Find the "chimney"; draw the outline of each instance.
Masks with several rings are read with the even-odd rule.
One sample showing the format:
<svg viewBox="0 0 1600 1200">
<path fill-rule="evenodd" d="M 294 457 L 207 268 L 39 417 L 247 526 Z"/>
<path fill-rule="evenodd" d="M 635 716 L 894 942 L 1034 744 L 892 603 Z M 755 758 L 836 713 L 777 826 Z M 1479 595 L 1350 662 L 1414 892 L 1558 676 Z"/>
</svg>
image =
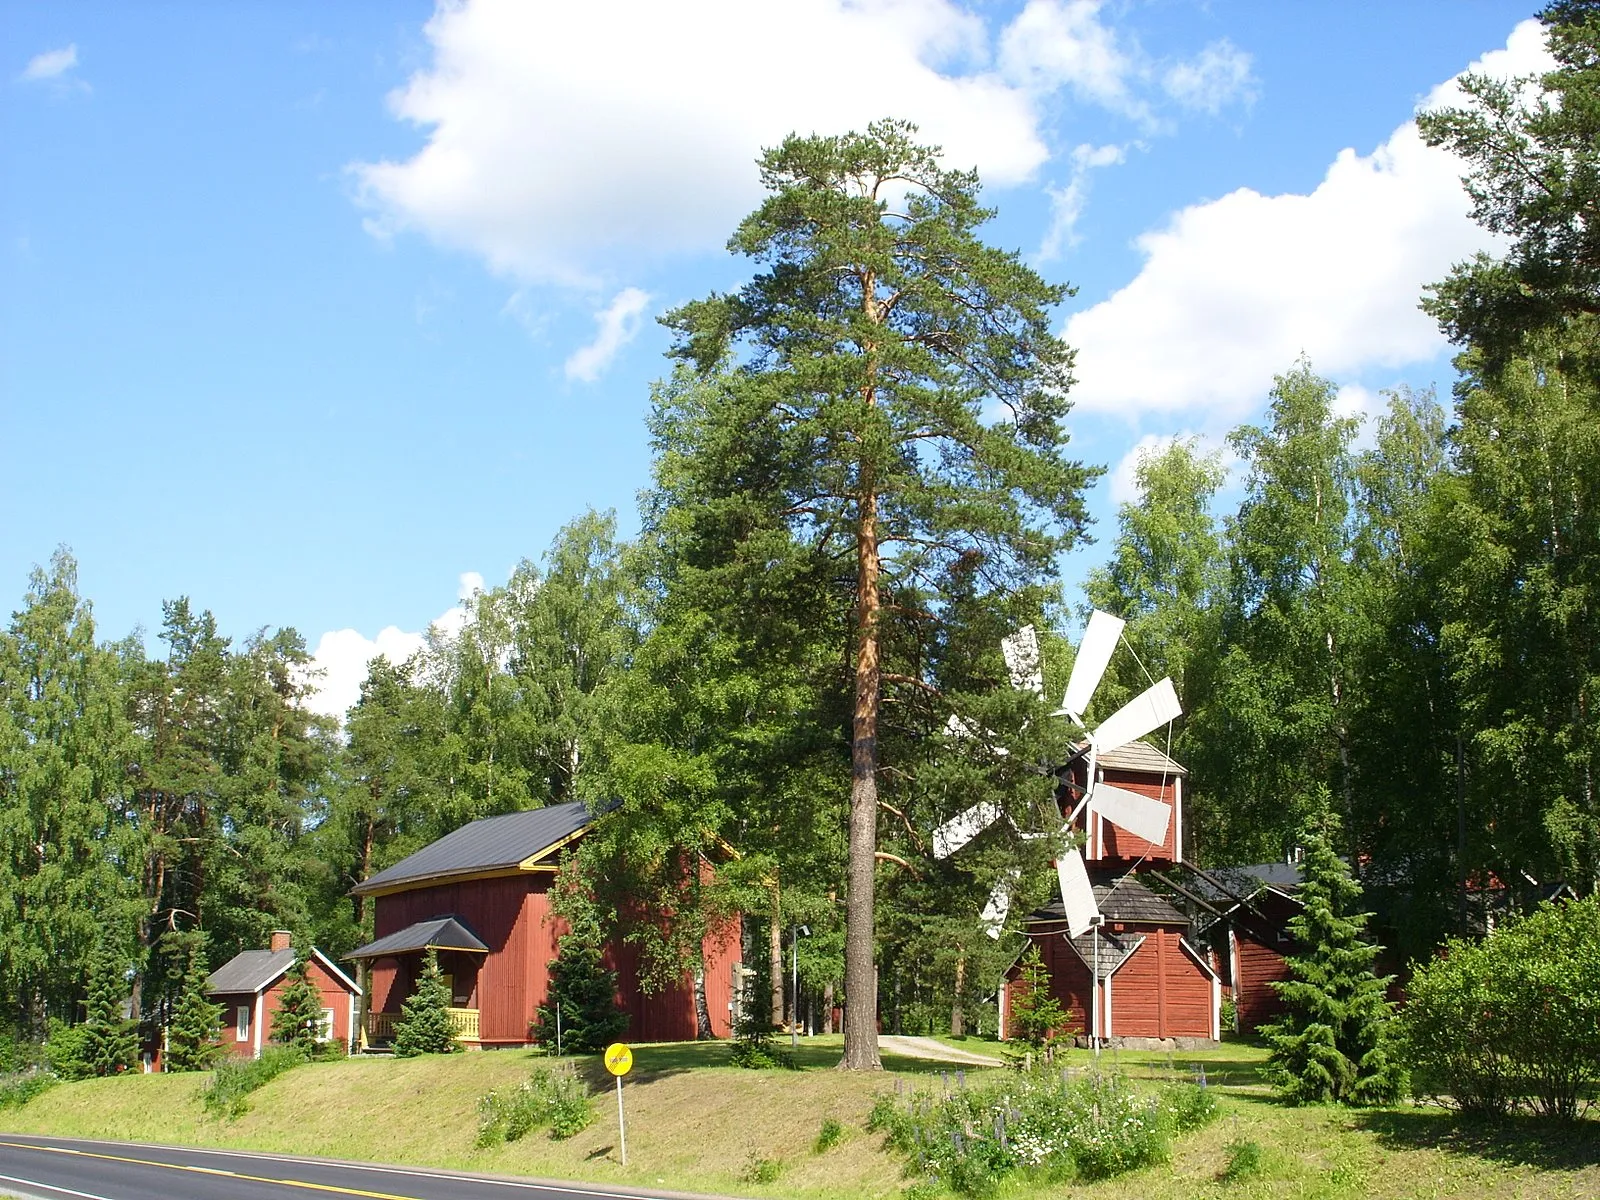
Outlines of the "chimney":
<svg viewBox="0 0 1600 1200">
<path fill-rule="evenodd" d="M 269 948 L 272 953 L 290 949 L 292 944 L 292 936 L 290 931 L 284 930 L 273 930 L 270 935 Z"/>
</svg>

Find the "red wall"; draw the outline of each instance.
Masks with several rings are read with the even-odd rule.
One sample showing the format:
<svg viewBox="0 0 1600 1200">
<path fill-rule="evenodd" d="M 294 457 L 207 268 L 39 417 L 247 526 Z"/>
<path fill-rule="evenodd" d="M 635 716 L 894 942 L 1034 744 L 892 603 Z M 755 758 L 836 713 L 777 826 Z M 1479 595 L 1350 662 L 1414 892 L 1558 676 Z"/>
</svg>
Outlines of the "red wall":
<svg viewBox="0 0 1600 1200">
<path fill-rule="evenodd" d="M 1112 980 L 1112 1017 L 1110 1034 L 1115 1037 L 1212 1037 L 1212 984 L 1209 976 L 1180 945 L 1180 934 L 1172 929 L 1148 928 L 1140 930 L 1146 938 L 1134 955 L 1118 969 Z"/>
<path fill-rule="evenodd" d="M 1098 842 L 1091 840 L 1086 857 L 1092 860 L 1111 858 L 1137 860 L 1143 857 L 1149 863 L 1177 861 L 1178 819 L 1169 819 L 1165 840 L 1158 846 L 1103 820 L 1093 821 L 1099 826 L 1100 838 Z M 1174 799 L 1176 777 L 1169 777 L 1164 788 L 1160 776 L 1107 769 L 1103 772 L 1105 782 L 1121 789 L 1160 800 L 1171 807 Z"/>
<path fill-rule="evenodd" d="M 1263 944 L 1250 935 L 1235 934 L 1235 963 L 1234 995 L 1240 1032 L 1253 1034 L 1258 1026 L 1282 1014 L 1283 1004 L 1270 982 L 1290 979 L 1288 963 L 1277 949 Z"/>
</svg>

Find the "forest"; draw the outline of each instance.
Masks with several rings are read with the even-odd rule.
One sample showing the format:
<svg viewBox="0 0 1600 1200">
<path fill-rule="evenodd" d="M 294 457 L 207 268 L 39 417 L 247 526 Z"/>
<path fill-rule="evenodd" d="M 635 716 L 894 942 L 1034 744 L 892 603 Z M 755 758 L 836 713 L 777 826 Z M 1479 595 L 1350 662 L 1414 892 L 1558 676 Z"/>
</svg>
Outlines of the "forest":
<svg viewBox="0 0 1600 1200">
<path fill-rule="evenodd" d="M 472 597 L 466 624 L 403 664 L 376 659 L 342 723 L 310 712 L 311 656 L 295 629 L 231 631 L 195 597 L 166 602 L 152 637 L 99 630 L 67 548 L 33 571 L 0 638 L 0 1026 L 25 1039 L 82 1012 L 88 961 L 103 934 L 126 955 L 135 1016 L 159 1029 L 193 947 L 215 965 L 286 927 L 336 956 L 371 936 L 371 914 L 350 887 L 470 819 L 576 799 L 617 805 L 581 844 L 579 870 L 619 935 L 638 943 L 657 982 L 693 967 L 706 923 L 740 912 L 759 930 L 750 960 L 767 963 L 797 925 L 801 991 L 816 1000 L 876 989 L 885 1029 L 920 1032 L 975 1018 L 1021 938 L 983 936 L 982 899 L 1015 862 L 1042 869 L 1051 844 L 998 833 L 953 862 L 932 856 L 931 829 L 982 798 L 1030 828 L 1051 795 L 1037 764 L 1058 761 L 1069 731 L 1008 682 L 998 639 L 1028 621 L 1042 630 L 1048 694 L 1064 687 L 1075 627 L 1092 607 L 1126 617 L 1128 646 L 1095 702 L 1101 715 L 1166 672 L 1183 699 L 1170 754 L 1189 769 L 1184 853 L 1206 867 L 1272 861 L 1292 853 L 1307 818 L 1331 807 L 1385 943 L 1400 963 L 1482 923 L 1485 904 L 1522 911 L 1559 883 L 1590 895 L 1600 884 L 1600 144 L 1600 10 L 1581 0 L 1545 9 L 1556 70 L 1519 84 L 1467 77 L 1464 105 L 1418 116 L 1425 139 L 1458 155 L 1476 221 L 1501 237 L 1505 252 L 1460 264 L 1418 299 L 1458 350 L 1453 395 L 1397 388 L 1371 420 L 1341 413 L 1335 384 L 1302 359 L 1262 385 L 1266 416 L 1231 433 L 1225 454 L 1182 439 L 1144 458 L 1098 569 L 1071 595 L 1059 581 L 1063 556 L 1085 553 L 1084 493 L 1102 471 L 1069 458 L 1071 353 L 1049 331 L 1067 291 L 980 239 L 979 185 L 891 121 L 842 137 L 791 137 L 761 159 L 768 199 L 732 236 L 751 282 L 668 314 L 673 356 L 647 404 L 654 463 L 634 539 L 620 539 L 615 514 L 582 512 L 504 584 Z M 1013 923 L 1048 895 L 1048 871 L 1025 872 Z M 952 737 L 952 714 L 995 738 Z"/>
</svg>

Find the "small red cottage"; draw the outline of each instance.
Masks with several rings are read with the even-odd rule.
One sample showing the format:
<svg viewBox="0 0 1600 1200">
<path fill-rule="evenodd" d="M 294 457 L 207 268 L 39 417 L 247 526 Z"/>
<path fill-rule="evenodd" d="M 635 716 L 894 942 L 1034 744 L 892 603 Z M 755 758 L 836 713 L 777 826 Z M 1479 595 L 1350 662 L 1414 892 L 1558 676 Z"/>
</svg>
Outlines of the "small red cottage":
<svg viewBox="0 0 1600 1200">
<path fill-rule="evenodd" d="M 434 949 L 449 987 L 459 1040 L 469 1049 L 529 1045 L 532 1026 L 549 988 L 548 967 L 567 924 L 552 912 L 549 892 L 562 850 L 581 837 L 594 817 L 581 802 L 479 819 L 429 845 L 351 890 L 374 899 L 376 939 L 346 957 L 363 964 L 371 975 L 363 1044 L 389 1043 L 403 1002 L 414 990 L 427 949 Z M 638 954 L 626 944 L 608 947 L 605 964 L 618 973 L 617 1002 L 631 1017 L 627 1037 L 637 1041 L 693 1040 L 697 1030 L 693 982 L 688 978 L 650 997 L 639 988 Z M 741 952 L 736 922 L 721 936 L 708 937 L 704 945 L 704 985 L 713 1034 L 729 1036 L 732 967 Z"/>
<path fill-rule="evenodd" d="M 1137 741 L 1098 757 L 1100 781 L 1165 802 L 1174 810 L 1165 838 L 1158 846 L 1091 814 L 1080 818 L 1078 829 L 1085 837 L 1083 853 L 1104 923 L 1073 940 L 1059 899 L 1030 915 L 1024 930 L 1039 950 L 1051 978 L 1051 991 L 1086 1045 L 1096 1039 L 1126 1046 L 1192 1048 L 1219 1040 L 1221 980 L 1189 938 L 1189 919 L 1139 881 L 1138 874 L 1182 862 L 1182 787 L 1186 769 L 1152 745 Z M 1000 995 L 1002 1037 L 1017 988 L 1020 959 L 1008 970 Z M 1080 760 L 1066 776 L 1060 797 L 1065 809 L 1083 792 L 1085 764 Z"/>
<path fill-rule="evenodd" d="M 224 1005 L 222 1044 L 229 1054 L 240 1057 L 259 1057 L 263 1044 L 270 1039 L 272 1017 L 278 1012 L 283 991 L 288 985 L 288 973 L 297 961 L 288 931 L 273 931 L 267 950 L 244 951 L 236 955 L 210 976 L 205 987 L 213 1002 Z M 335 1042 L 352 1049 L 362 989 L 320 951 L 313 948 L 310 975 L 322 995 L 323 1013 L 321 1040 Z"/>
<path fill-rule="evenodd" d="M 1215 870 L 1209 876 L 1227 887 L 1227 894 L 1219 897 L 1222 910 L 1205 935 L 1234 1002 L 1236 1030 L 1253 1035 L 1259 1026 L 1281 1015 L 1284 1006 L 1272 984 L 1290 979 L 1286 956 L 1296 948 L 1287 926 L 1302 906 L 1295 895 L 1301 882 L 1301 867 L 1291 863 L 1270 863 Z"/>
</svg>

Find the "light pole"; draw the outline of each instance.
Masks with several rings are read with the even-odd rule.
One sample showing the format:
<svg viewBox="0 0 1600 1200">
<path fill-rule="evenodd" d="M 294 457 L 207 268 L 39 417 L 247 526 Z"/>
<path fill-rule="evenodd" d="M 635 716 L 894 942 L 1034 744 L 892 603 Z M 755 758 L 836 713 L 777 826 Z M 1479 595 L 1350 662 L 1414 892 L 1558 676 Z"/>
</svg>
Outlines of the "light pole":
<svg viewBox="0 0 1600 1200">
<path fill-rule="evenodd" d="M 801 936 L 809 937 L 810 933 L 808 926 L 798 924 L 792 928 L 792 944 L 791 957 L 792 961 L 791 1016 L 791 1049 L 797 1047 L 799 1006 L 798 983 L 798 941 Z"/>
</svg>

